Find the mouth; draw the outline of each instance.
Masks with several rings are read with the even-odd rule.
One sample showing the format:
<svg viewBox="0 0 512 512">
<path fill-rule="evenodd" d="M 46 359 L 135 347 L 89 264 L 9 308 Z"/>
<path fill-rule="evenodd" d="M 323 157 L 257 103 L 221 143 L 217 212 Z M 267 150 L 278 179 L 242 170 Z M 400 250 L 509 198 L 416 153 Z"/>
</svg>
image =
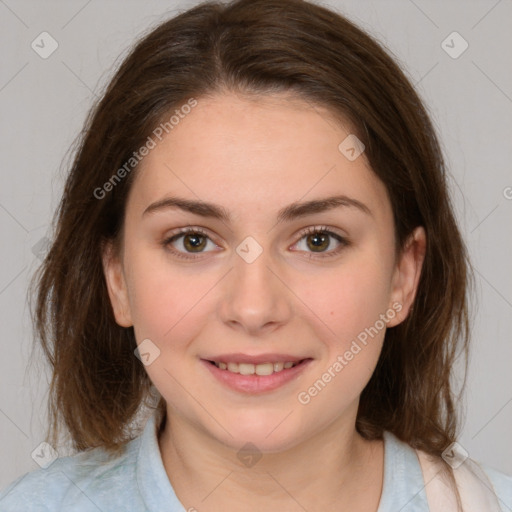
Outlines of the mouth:
<svg viewBox="0 0 512 512">
<path fill-rule="evenodd" d="M 201 359 L 201 362 L 215 379 L 232 390 L 239 392 L 251 394 L 256 394 L 273 391 L 298 378 L 314 360 L 311 358 L 297 359 L 289 356 L 284 359 L 280 357 L 276 360 L 271 359 L 264 362 L 252 363 L 229 360 L 229 358 L 209 359 Z"/>
</svg>

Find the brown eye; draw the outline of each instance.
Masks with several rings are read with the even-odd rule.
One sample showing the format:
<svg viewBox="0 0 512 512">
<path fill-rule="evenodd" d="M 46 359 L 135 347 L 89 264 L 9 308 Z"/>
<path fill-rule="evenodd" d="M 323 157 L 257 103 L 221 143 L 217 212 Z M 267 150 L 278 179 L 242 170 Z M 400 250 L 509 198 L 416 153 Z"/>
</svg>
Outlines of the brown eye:
<svg viewBox="0 0 512 512">
<path fill-rule="evenodd" d="M 322 252 L 328 248 L 330 244 L 329 235 L 322 232 L 318 232 L 307 236 L 307 244 L 310 249 L 315 252 Z"/>
<path fill-rule="evenodd" d="M 187 259 L 194 259 L 193 254 L 204 254 L 202 253 L 212 252 L 206 249 L 210 243 L 210 249 L 214 249 L 217 247 L 206 233 L 197 228 L 184 229 L 179 233 L 172 236 L 166 239 L 161 244 L 174 255 L 181 258 Z"/>
<path fill-rule="evenodd" d="M 350 245 L 349 240 L 326 228 L 321 227 L 323 228 L 309 228 L 304 232 L 302 233 L 302 237 L 296 245 L 296 248 L 309 254 L 309 258 L 323 258 L 337 255 L 343 248 Z M 314 256 L 315 252 L 320 256 Z M 302 243 L 304 239 L 305 244 Z"/>
<path fill-rule="evenodd" d="M 187 234 L 183 235 L 183 244 L 186 250 L 192 252 L 200 252 L 206 245 L 206 237 L 198 233 L 191 234 Z"/>
</svg>

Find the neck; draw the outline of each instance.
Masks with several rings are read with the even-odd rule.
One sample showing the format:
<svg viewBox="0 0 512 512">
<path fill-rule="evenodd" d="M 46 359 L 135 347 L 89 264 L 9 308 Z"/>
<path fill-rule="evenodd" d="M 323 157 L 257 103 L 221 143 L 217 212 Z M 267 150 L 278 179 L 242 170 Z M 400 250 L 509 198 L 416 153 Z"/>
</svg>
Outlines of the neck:
<svg viewBox="0 0 512 512">
<path fill-rule="evenodd" d="M 341 418 L 333 422 L 320 432 L 284 451 L 258 454 L 259 459 L 239 459 L 239 450 L 217 441 L 206 432 L 187 422 L 168 407 L 167 418 L 159 439 L 163 463 L 170 481 L 177 496 L 186 509 L 206 511 L 221 510 L 228 512 L 242 509 L 247 511 L 267 509 L 292 510 L 304 510 L 331 509 L 335 503 L 342 503 L 345 510 L 372 512 L 377 511 L 382 490 L 383 472 L 383 441 L 366 441 L 355 430 L 355 410 L 349 421 Z"/>
</svg>

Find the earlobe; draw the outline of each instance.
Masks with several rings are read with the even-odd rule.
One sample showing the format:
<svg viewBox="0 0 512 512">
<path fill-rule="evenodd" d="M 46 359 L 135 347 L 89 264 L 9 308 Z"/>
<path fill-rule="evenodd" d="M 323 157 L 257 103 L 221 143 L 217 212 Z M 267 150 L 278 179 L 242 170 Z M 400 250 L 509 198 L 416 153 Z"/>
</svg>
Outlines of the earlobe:
<svg viewBox="0 0 512 512">
<path fill-rule="evenodd" d="M 418 226 L 409 237 L 402 252 L 394 273 L 392 286 L 391 305 L 397 303 L 401 304 L 400 313 L 396 316 L 394 320 L 388 323 L 388 327 L 392 327 L 400 323 L 407 318 L 411 310 L 417 290 L 425 257 L 427 240 L 425 231 L 422 226 Z"/>
<path fill-rule="evenodd" d="M 116 321 L 121 327 L 131 327 L 133 324 L 130 311 L 128 296 L 127 287 L 121 261 L 115 253 L 111 241 L 104 246 L 102 253 L 102 257 L 103 269 L 109 296 Z"/>
</svg>

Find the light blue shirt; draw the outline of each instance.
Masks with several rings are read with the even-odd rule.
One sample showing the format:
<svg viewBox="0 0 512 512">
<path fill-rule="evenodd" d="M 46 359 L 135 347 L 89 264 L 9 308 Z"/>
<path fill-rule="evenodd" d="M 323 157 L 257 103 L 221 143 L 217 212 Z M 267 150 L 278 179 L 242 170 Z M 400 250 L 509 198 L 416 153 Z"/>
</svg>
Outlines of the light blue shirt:
<svg viewBox="0 0 512 512">
<path fill-rule="evenodd" d="M 160 454 L 156 430 L 157 418 L 156 411 L 148 420 L 141 436 L 129 442 L 123 455 L 110 461 L 105 451 L 99 448 L 71 456 L 56 459 L 47 469 L 38 469 L 27 473 L 10 484 L 0 495 L 0 512 L 52 512 L 57 511 L 100 512 L 188 512 L 176 496 L 166 473 Z M 429 512 L 420 463 L 414 450 L 389 432 L 384 432 L 384 484 L 378 512 Z M 512 512 L 512 477 L 490 468 L 481 465 L 493 485 L 503 512 Z M 196 507 L 199 512 L 201 507 L 199 502 Z"/>
</svg>

